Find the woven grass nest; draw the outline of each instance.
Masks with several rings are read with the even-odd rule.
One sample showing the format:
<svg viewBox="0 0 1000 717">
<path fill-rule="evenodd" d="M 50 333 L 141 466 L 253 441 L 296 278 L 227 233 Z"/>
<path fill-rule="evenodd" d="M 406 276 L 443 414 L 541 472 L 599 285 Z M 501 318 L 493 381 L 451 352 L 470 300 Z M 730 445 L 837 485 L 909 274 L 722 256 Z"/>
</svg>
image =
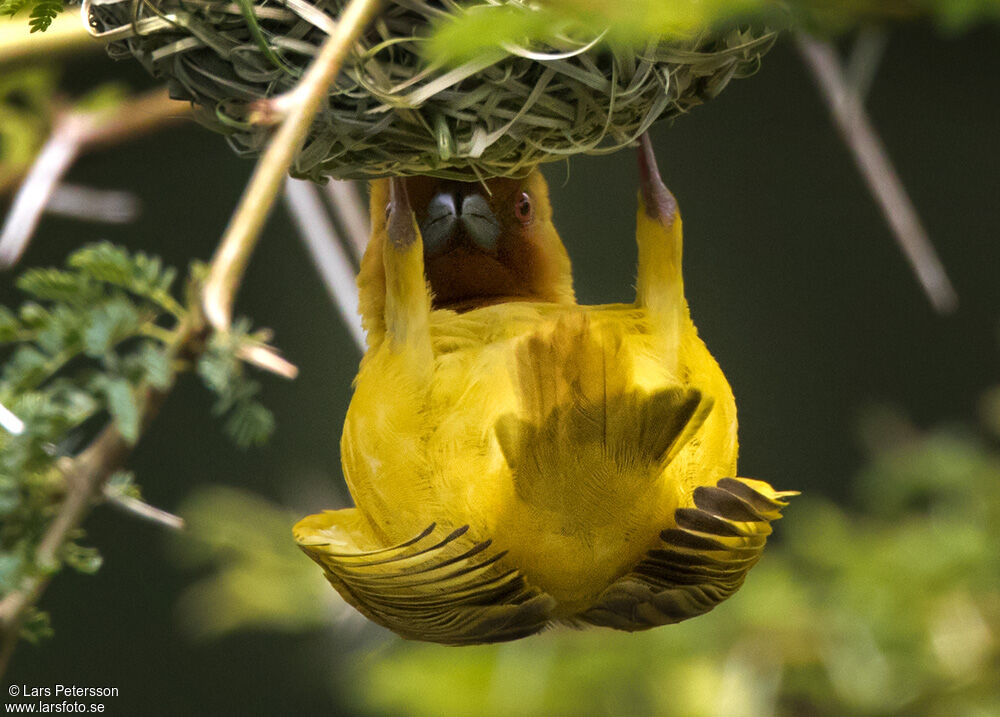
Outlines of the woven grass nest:
<svg viewBox="0 0 1000 717">
<path fill-rule="evenodd" d="M 459 4 L 451 0 L 390 0 L 346 63 L 293 166 L 292 174 L 316 180 L 422 174 L 455 179 L 524 175 L 540 163 L 579 153 L 608 153 L 629 144 L 658 119 L 676 116 L 718 94 L 732 78 L 753 74 L 774 36 L 765 30 L 741 29 L 654 44 L 640 50 L 607 47 L 570 39 L 545 47 L 507 48 L 502 55 L 456 67 L 430 66 L 420 51 L 434 21 L 446 13 L 461 12 L 472 5 L 497 4 L 497 0 L 476 0 Z M 237 153 L 251 157 L 261 150 L 271 130 L 244 122 L 253 102 L 289 91 L 331 30 L 347 0 L 272 0 L 244 1 L 257 21 L 249 24 L 239 2 L 212 0 L 88 0 L 84 6 L 94 34 L 107 39 L 111 57 L 135 56 L 153 75 L 166 79 L 174 97 L 195 102 L 205 123 L 226 134 Z"/>
</svg>

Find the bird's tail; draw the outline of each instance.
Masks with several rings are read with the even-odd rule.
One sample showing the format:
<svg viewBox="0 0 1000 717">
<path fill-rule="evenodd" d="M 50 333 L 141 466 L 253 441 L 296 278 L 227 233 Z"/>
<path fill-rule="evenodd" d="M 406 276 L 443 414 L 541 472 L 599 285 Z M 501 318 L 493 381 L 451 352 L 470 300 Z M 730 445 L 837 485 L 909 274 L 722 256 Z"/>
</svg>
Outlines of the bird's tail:
<svg viewBox="0 0 1000 717">
<path fill-rule="evenodd" d="M 560 318 L 550 332 L 536 334 L 526 339 L 517 353 L 516 370 L 521 402 L 520 413 L 504 415 L 496 424 L 496 436 L 513 475 L 518 497 L 535 507 L 582 518 L 597 510 L 610 520 L 640 494 L 692 438 L 711 410 L 712 400 L 693 387 L 678 385 L 651 392 L 634 387 L 630 357 L 617 331 L 595 323 L 583 312 Z"/>
</svg>

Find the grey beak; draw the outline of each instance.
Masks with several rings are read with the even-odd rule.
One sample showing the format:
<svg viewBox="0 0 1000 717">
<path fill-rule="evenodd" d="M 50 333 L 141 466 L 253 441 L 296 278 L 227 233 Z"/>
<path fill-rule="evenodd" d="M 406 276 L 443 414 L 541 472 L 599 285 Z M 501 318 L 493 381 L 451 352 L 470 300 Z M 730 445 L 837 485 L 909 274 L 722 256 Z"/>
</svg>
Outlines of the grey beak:
<svg viewBox="0 0 1000 717">
<path fill-rule="evenodd" d="M 466 192 L 462 189 L 448 189 L 435 195 L 428 204 L 427 215 L 420 228 L 426 256 L 435 256 L 453 248 L 455 244 L 464 241 L 483 252 L 495 253 L 501 228 L 499 222 L 483 196 L 477 192 Z"/>
</svg>

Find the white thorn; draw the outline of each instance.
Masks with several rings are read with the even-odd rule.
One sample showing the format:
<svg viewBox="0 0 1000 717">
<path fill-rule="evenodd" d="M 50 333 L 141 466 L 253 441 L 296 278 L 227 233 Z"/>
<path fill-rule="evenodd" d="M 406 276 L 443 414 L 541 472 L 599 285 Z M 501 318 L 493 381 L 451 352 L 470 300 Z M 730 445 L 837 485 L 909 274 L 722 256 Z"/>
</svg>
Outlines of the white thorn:
<svg viewBox="0 0 1000 717">
<path fill-rule="evenodd" d="M 184 519 L 169 512 L 151 505 L 131 496 L 115 493 L 106 486 L 104 491 L 105 497 L 111 504 L 136 516 L 174 530 L 183 530 L 186 526 Z"/>
<path fill-rule="evenodd" d="M 46 213 L 64 216 L 84 221 L 111 224 L 127 224 L 133 222 L 140 214 L 140 201 L 134 194 L 125 191 L 97 189 L 63 182 L 54 190 L 48 203 L 45 208 Z"/>
<path fill-rule="evenodd" d="M 21 435 L 24 431 L 26 427 L 23 421 L 1 403 L 0 404 L 0 425 L 10 433 L 14 435 Z"/>
<path fill-rule="evenodd" d="M 288 179 L 285 184 L 285 199 L 294 222 L 329 293 L 340 312 L 359 348 L 364 352 L 365 338 L 358 310 L 358 298 L 355 273 L 331 220 L 325 209 L 315 185 L 303 180 Z"/>
<path fill-rule="evenodd" d="M 331 180 L 325 187 L 329 201 L 348 234 L 349 244 L 355 260 L 359 263 L 365 251 L 370 234 L 369 218 L 367 210 L 367 203 L 363 200 L 355 182 L 349 181 Z"/>
<path fill-rule="evenodd" d="M 16 263 L 27 246 L 52 195 L 63 176 L 75 160 L 80 151 L 83 140 L 92 127 L 92 119 L 85 115 L 70 115 L 58 126 L 42 149 L 16 195 L 0 232 L 0 268 L 10 267 Z"/>
</svg>

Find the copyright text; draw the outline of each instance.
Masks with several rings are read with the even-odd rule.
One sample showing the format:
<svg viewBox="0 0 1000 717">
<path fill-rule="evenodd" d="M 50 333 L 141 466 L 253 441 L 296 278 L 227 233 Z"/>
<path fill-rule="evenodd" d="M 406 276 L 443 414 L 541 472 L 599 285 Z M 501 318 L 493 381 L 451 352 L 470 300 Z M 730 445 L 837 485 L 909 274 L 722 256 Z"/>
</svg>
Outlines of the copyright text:
<svg viewBox="0 0 1000 717">
<path fill-rule="evenodd" d="M 118 687 L 69 685 L 62 684 L 44 685 L 12 684 L 7 687 L 7 695 L 10 699 L 4 706 L 3 714 L 59 714 L 86 713 L 97 714 L 106 712 L 106 699 L 119 697 Z"/>
</svg>

